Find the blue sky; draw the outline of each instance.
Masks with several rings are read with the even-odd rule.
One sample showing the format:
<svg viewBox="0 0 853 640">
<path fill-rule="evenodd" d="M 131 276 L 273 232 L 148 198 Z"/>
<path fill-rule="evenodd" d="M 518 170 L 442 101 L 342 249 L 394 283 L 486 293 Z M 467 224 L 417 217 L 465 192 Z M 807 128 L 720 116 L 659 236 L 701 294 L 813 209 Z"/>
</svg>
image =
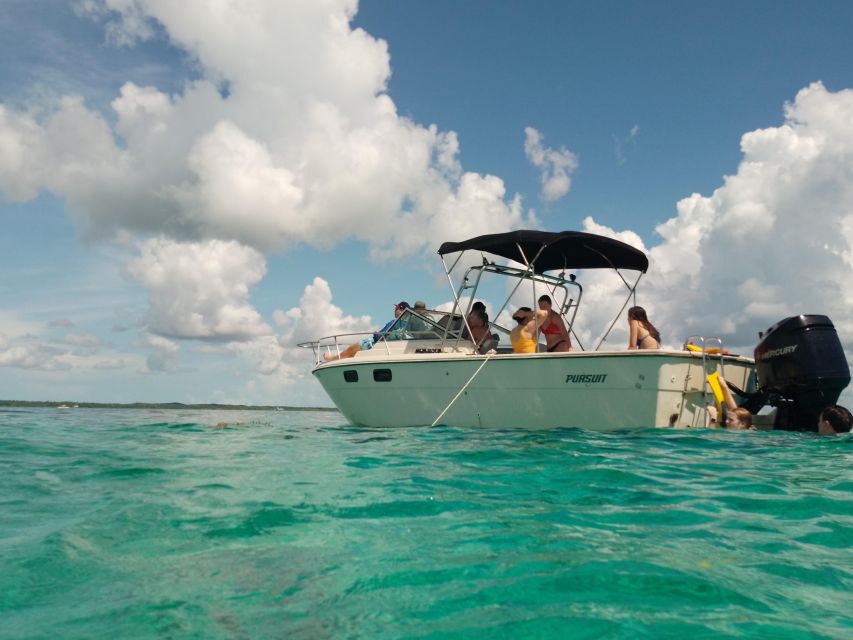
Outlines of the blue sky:
<svg viewBox="0 0 853 640">
<path fill-rule="evenodd" d="M 721 334 L 729 345 L 749 351 L 759 330 L 793 313 L 826 313 L 834 320 L 849 353 L 853 342 L 853 291 L 847 286 L 853 252 L 853 6 L 846 2 L 627 3 L 383 1 L 173 3 L 160 0 L 6 1 L 0 9 L 0 207 L 4 231 L 0 238 L 0 398 L 328 405 L 295 341 L 309 337 L 382 325 L 396 300 L 421 298 L 436 306 L 450 299 L 434 252 L 440 242 L 511 228 L 577 229 L 611 234 L 647 250 L 652 265 L 638 296 L 673 347 L 691 333 Z M 605 310 L 581 309 L 579 329 L 592 340 L 620 306 L 612 283 L 589 274 L 586 299 Z"/>
</svg>

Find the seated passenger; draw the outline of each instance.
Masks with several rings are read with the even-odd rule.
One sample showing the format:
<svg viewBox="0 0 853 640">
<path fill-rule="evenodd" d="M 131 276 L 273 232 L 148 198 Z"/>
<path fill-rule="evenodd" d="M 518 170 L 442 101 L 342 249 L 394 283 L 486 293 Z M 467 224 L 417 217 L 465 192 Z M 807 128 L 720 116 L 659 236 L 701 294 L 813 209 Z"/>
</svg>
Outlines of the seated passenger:
<svg viewBox="0 0 853 640">
<path fill-rule="evenodd" d="M 642 307 L 636 306 L 628 309 L 629 333 L 629 343 L 627 348 L 630 350 L 637 349 L 656 349 L 660 348 L 660 335 L 658 331 L 649 321 L 647 317 L 646 312 Z"/>
<path fill-rule="evenodd" d="M 412 336 L 420 339 L 432 337 L 424 334 L 436 334 L 435 327 L 425 320 L 419 317 L 427 312 L 425 301 L 416 301 L 408 322 L 407 330 L 416 334 L 421 334 Z"/>
<path fill-rule="evenodd" d="M 471 332 L 471 339 L 477 347 L 478 353 L 485 354 L 492 350 L 496 349 L 498 342 L 490 331 L 489 322 L 488 317 L 486 313 L 478 309 L 472 311 L 467 317 L 467 322 Z"/>
<path fill-rule="evenodd" d="M 399 335 L 394 335 L 402 332 L 406 329 L 406 325 L 403 321 L 398 322 L 399 318 L 406 309 L 412 309 L 407 301 L 402 301 L 394 305 L 394 318 L 388 322 L 377 332 L 373 336 L 373 344 L 377 343 L 382 339 L 399 339 Z M 396 322 L 396 327 L 392 333 L 391 328 Z"/>
<path fill-rule="evenodd" d="M 552 307 L 552 301 L 549 295 L 542 295 L 538 300 L 539 308 L 548 312 L 547 321 L 542 325 L 541 332 L 545 337 L 546 341 L 547 352 L 567 352 L 572 351 L 571 339 L 562 317 Z"/>
<path fill-rule="evenodd" d="M 838 405 L 831 405 L 822 410 L 818 420 L 818 434 L 825 435 L 833 435 L 845 433 L 849 433 L 853 424 L 853 416 L 849 410 L 842 406 Z"/>
<path fill-rule="evenodd" d="M 348 346 L 338 355 L 327 352 L 323 354 L 324 360 L 328 362 L 340 359 L 353 357 L 358 351 L 371 349 L 374 345 L 382 339 L 393 339 L 389 333 L 392 326 L 398 323 L 394 330 L 394 332 L 406 330 L 405 325 L 397 322 L 400 316 L 405 310 L 411 307 L 406 301 L 402 301 L 394 305 L 395 310 L 394 312 L 395 318 L 384 325 L 378 332 L 374 333 L 372 338 L 364 338 L 359 342 Z"/>
<path fill-rule="evenodd" d="M 528 307 L 520 307 L 512 316 L 518 325 L 511 330 L 510 339 L 514 353 L 535 353 L 537 350 L 537 331 L 547 319 L 548 313 L 542 309 L 534 312 Z"/>
</svg>

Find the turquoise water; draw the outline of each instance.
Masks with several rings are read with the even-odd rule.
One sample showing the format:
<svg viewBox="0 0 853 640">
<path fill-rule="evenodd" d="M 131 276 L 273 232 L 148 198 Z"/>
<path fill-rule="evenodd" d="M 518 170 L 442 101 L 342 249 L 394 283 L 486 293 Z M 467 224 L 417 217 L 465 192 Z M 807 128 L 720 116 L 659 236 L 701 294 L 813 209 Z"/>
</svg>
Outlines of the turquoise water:
<svg viewBox="0 0 853 640">
<path fill-rule="evenodd" d="M 627 434 L 598 434 L 573 430 L 541 432 L 413 428 L 378 431 L 351 428 L 334 412 L 241 412 L 47 409 L 0 412 L 0 638 L 677 638 L 853 638 L 853 439 L 786 433 L 651 430 Z"/>
</svg>

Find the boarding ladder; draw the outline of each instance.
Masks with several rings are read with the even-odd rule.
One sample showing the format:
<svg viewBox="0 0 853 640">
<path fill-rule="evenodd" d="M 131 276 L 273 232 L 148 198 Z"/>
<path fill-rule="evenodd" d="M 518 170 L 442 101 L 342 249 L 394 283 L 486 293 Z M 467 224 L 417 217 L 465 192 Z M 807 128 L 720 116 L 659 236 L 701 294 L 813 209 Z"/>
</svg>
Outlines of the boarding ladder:
<svg viewBox="0 0 853 640">
<path fill-rule="evenodd" d="M 684 350 L 696 351 L 696 349 L 688 349 L 689 344 L 701 350 L 701 387 L 702 401 L 701 422 L 695 412 L 689 426 L 694 427 L 707 427 L 709 419 L 707 408 L 716 402 L 711 392 L 708 375 L 718 371 L 724 378 L 724 358 L 722 338 L 714 336 L 707 337 L 698 335 L 691 335 L 685 341 L 683 345 Z M 687 401 L 688 394 L 697 390 L 689 383 L 693 378 L 693 362 L 691 358 L 691 363 L 685 376 L 680 409 L 676 424 L 681 424 L 681 422 Z"/>
</svg>

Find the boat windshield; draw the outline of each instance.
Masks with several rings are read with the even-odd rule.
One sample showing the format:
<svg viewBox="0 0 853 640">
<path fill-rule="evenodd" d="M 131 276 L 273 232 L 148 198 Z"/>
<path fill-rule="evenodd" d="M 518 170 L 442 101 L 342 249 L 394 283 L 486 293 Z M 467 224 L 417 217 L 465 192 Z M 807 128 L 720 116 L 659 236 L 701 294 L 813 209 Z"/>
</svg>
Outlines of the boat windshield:
<svg viewBox="0 0 853 640">
<path fill-rule="evenodd" d="M 387 340 L 440 340 L 448 342 L 455 342 L 469 340 L 469 335 L 461 314 L 442 311 L 430 310 L 421 310 L 417 312 L 407 308 L 381 338 Z M 510 330 L 490 321 L 490 331 L 497 336 L 499 342 L 508 345 Z"/>
<path fill-rule="evenodd" d="M 400 340 L 444 339 L 445 335 L 449 338 L 456 340 L 464 326 L 462 315 L 440 311 L 428 310 L 421 310 L 417 312 L 411 309 L 406 309 L 386 332 L 383 337 L 390 340 Z"/>
<path fill-rule="evenodd" d="M 438 311 L 423 310 L 419 313 L 412 310 L 406 310 L 399 320 L 406 322 L 407 330 L 412 335 L 412 339 L 426 339 L 443 338 L 446 332 L 449 337 L 456 338 L 464 324 L 460 315 L 454 315 L 446 312 Z"/>
<path fill-rule="evenodd" d="M 418 310 L 406 309 L 384 333 L 364 332 L 326 336 L 313 341 L 300 343 L 296 346 L 313 349 L 318 363 L 321 363 L 321 351 L 339 352 L 347 346 L 367 337 L 372 338 L 377 346 L 399 341 L 427 340 L 441 342 L 442 348 L 465 343 L 470 347 L 470 339 L 462 314 L 436 310 Z M 490 330 L 497 338 L 499 345 L 496 350 L 500 352 L 510 352 L 509 330 L 495 323 L 490 323 Z"/>
</svg>

